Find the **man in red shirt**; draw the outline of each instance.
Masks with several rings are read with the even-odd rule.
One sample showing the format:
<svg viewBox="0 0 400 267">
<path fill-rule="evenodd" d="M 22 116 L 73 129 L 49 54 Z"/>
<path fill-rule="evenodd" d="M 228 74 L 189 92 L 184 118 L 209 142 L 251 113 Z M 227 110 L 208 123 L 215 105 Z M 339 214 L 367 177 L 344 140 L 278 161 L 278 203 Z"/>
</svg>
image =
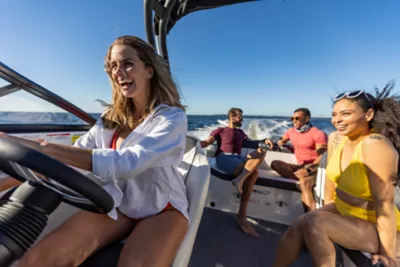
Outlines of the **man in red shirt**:
<svg viewBox="0 0 400 267">
<path fill-rule="evenodd" d="M 243 143 L 243 141 L 248 140 L 252 141 L 248 137 L 240 128 L 242 124 L 243 116 L 242 110 L 238 108 L 231 108 L 228 113 L 229 122 L 229 126 L 227 127 L 217 129 L 212 132 L 208 140 L 200 142 L 203 149 L 217 141 L 217 149 L 215 154 L 217 167 L 222 171 L 230 175 L 235 179 L 231 181 L 241 195 L 241 200 L 239 210 L 237 217 L 237 222 L 243 231 L 247 234 L 253 236 L 258 236 L 258 234 L 252 227 L 246 218 L 247 208 L 251 193 L 258 176 L 257 168 L 265 157 L 267 150 L 259 148 L 246 156 L 241 156 L 241 150 Z"/>
<path fill-rule="evenodd" d="M 312 193 L 312 189 L 315 184 L 315 180 L 318 167 L 323 155 L 326 151 L 327 147 L 327 135 L 321 130 L 316 127 L 311 125 L 310 121 L 311 115 L 309 109 L 305 108 L 299 108 L 294 111 L 293 117 L 291 117 L 294 127 L 288 129 L 278 142 L 278 146 L 283 146 L 286 142 L 290 141 L 294 149 L 294 153 L 298 164 L 291 164 L 277 160 L 271 162 L 271 167 L 282 176 L 288 178 L 300 179 L 300 188 L 302 192 L 302 200 L 309 210 L 313 210 L 317 207 Z M 270 140 L 265 141 L 272 147 L 274 146 Z"/>
</svg>

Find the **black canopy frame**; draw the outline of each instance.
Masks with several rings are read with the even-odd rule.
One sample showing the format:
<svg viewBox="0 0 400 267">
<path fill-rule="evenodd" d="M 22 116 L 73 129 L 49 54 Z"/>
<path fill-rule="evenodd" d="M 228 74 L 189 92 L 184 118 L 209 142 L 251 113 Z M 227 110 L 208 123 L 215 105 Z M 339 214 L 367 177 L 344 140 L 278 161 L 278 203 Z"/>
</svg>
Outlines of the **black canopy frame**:
<svg viewBox="0 0 400 267">
<path fill-rule="evenodd" d="M 185 16 L 196 11 L 209 9 L 247 2 L 260 1 L 258 0 L 144 0 L 144 11 L 145 27 L 147 39 L 150 44 L 155 47 L 158 47 L 158 53 L 169 63 L 167 44 L 167 36 L 176 23 Z"/>
</svg>

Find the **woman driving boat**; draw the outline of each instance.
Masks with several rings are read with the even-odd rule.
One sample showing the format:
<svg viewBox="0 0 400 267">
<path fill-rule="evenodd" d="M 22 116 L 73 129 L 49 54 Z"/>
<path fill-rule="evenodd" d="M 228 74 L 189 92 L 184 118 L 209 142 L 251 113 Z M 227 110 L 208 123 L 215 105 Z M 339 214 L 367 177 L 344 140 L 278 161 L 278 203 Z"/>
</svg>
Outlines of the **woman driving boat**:
<svg viewBox="0 0 400 267">
<path fill-rule="evenodd" d="M 31 266 L 49 267 L 62 266 L 78 266 L 97 251 L 115 241 L 128 237 L 119 258 L 118 266 L 170 266 L 188 228 L 188 202 L 184 182 L 177 168 L 183 157 L 187 130 L 187 118 L 176 86 L 163 59 L 157 55 L 155 49 L 139 38 L 132 36 L 123 36 L 116 39 L 109 48 L 105 61 L 105 69 L 110 79 L 112 90 L 112 103 L 93 127 L 76 141 L 75 147 L 46 143 L 40 143 L 2 134 L 3 138 L 10 138 L 50 156 L 68 165 L 93 172 L 113 198 L 115 203 L 114 209 L 107 216 L 81 210 L 31 248 L 18 264 L 22 267 Z"/>
<path fill-rule="evenodd" d="M 398 177 L 398 172 L 400 140 L 399 132 L 400 126 L 400 104 L 396 96 L 389 96 L 394 85 L 390 82 L 381 92 L 377 91 L 376 98 L 361 90 L 340 94 L 335 97 L 332 115 L 332 122 L 337 131 L 330 134 L 328 146 L 328 161 L 326 172 L 324 206 L 295 220 L 281 239 L 275 261 L 274 266 L 287 266 L 297 259 L 305 245 L 311 254 L 315 266 L 335 266 L 336 258 L 334 243 L 349 249 L 371 253 L 373 264 L 378 260 L 386 266 L 396 266 L 396 257 L 400 260 L 400 213 L 394 202 L 395 182 Z"/>
</svg>

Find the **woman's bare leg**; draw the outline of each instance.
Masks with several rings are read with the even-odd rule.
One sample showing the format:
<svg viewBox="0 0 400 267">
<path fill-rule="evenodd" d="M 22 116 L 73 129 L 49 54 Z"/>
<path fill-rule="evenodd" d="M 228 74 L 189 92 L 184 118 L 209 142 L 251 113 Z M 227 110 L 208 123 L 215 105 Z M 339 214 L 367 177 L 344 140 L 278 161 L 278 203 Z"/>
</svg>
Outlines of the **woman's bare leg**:
<svg viewBox="0 0 400 267">
<path fill-rule="evenodd" d="M 0 180 L 0 192 L 4 191 L 16 186 L 18 186 L 22 183 L 20 181 L 8 176 L 1 179 Z"/>
<path fill-rule="evenodd" d="M 55 229 L 28 251 L 26 255 L 19 261 L 18 267 L 47 267 L 78 266 L 87 258 L 97 250 L 116 240 L 128 235 L 132 230 L 134 226 L 135 222 L 118 212 L 118 220 L 116 221 L 106 215 L 102 215 L 84 211 L 80 211 L 66 221 L 59 227 Z"/>
<path fill-rule="evenodd" d="M 399 267 L 400 265 L 400 232 L 397 232 L 396 247 L 396 263 Z"/>
<path fill-rule="evenodd" d="M 306 223 L 305 216 L 308 214 L 304 214 L 295 220 L 285 233 L 283 235 L 279 243 L 273 266 L 276 267 L 286 267 L 298 259 L 299 256 L 305 245 L 304 238 L 304 233 L 306 229 Z M 333 203 L 322 207 L 319 209 L 309 213 L 312 213 L 323 210 L 328 211 L 335 211 L 336 209 Z"/>
<path fill-rule="evenodd" d="M 374 254 L 379 252 L 379 239 L 375 224 L 355 217 L 343 216 L 336 211 L 333 212 L 317 211 L 310 213 L 305 216 L 305 220 L 307 221 L 307 228 L 305 232 L 305 243 L 313 259 L 315 266 L 335 266 L 336 256 L 334 245 L 336 243 L 346 248 L 353 250 L 357 250 Z"/>
<path fill-rule="evenodd" d="M 150 266 L 155 267 L 170 267 L 173 261 L 177 251 L 188 229 L 188 221 L 180 212 L 174 209 L 171 209 L 143 220 L 139 222 L 127 240 L 121 253 L 118 264 L 118 267 L 129 267 L 133 266 L 138 267 L 146 267 Z"/>
</svg>

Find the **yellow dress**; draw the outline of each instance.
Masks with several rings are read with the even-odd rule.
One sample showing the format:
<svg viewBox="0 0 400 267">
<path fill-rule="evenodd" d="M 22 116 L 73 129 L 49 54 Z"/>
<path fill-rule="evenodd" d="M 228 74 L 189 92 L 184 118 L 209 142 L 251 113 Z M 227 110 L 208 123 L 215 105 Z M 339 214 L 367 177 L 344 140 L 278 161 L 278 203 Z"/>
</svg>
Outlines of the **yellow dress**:
<svg viewBox="0 0 400 267">
<path fill-rule="evenodd" d="M 336 187 L 350 195 L 373 202 L 374 202 L 371 193 L 367 170 L 362 160 L 362 141 L 358 143 L 355 149 L 349 165 L 342 173 L 341 168 L 341 155 L 345 144 L 348 139 L 346 136 L 337 147 L 333 151 L 326 168 L 326 177 L 335 183 Z M 353 206 L 343 201 L 335 194 L 334 199 L 335 206 L 342 216 L 353 216 L 376 224 L 377 220 L 375 211 Z M 395 210 L 396 214 L 396 219 L 397 231 L 400 231 L 400 213 L 397 207 Z"/>
</svg>

